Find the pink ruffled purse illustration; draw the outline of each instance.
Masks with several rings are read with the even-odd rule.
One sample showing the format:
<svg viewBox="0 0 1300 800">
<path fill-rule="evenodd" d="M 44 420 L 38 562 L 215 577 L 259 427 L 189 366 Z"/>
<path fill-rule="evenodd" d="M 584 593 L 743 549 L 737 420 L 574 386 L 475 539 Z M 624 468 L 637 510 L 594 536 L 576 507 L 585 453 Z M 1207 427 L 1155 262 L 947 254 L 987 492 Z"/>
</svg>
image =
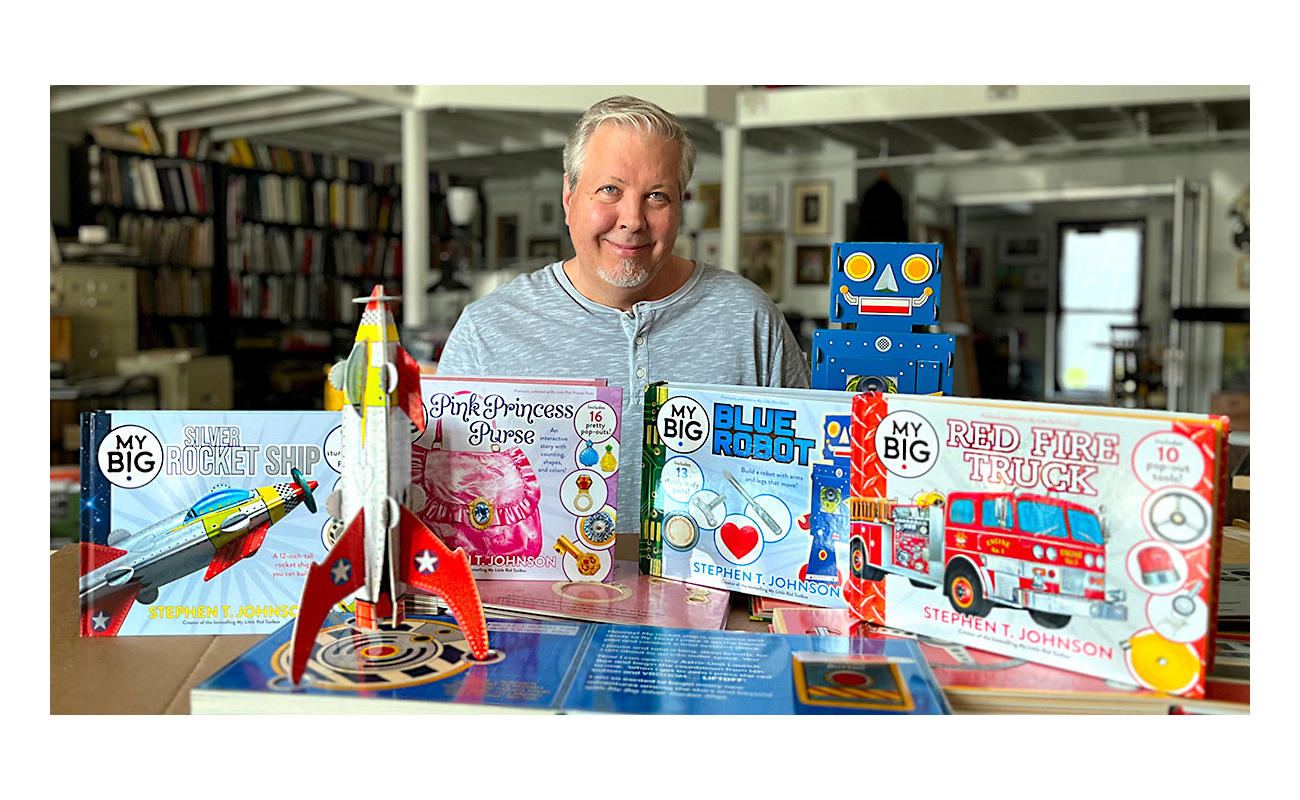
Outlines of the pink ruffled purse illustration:
<svg viewBox="0 0 1300 800">
<path fill-rule="evenodd" d="M 424 493 L 424 503 L 414 503 L 417 517 L 450 548 L 463 547 L 474 564 L 476 556 L 539 556 L 542 545 L 539 482 L 527 458 L 519 448 L 495 452 L 484 452 L 426 449 L 417 444 L 412 447 L 413 483 Z"/>
</svg>

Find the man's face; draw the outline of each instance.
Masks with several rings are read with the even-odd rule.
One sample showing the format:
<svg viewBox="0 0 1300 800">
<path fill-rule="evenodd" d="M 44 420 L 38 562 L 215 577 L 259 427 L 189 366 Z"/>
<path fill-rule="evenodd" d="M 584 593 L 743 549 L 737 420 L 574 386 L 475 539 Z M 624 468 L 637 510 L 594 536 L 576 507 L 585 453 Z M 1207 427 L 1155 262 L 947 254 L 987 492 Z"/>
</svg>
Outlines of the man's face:
<svg viewBox="0 0 1300 800">
<path fill-rule="evenodd" d="M 678 185 L 679 144 L 654 134 L 642 134 L 634 128 L 605 123 L 589 139 L 577 189 L 570 191 L 566 175 L 562 200 L 579 267 L 588 275 L 594 275 L 614 287 L 627 288 L 645 286 L 671 257 L 679 224 L 681 191 Z"/>
</svg>

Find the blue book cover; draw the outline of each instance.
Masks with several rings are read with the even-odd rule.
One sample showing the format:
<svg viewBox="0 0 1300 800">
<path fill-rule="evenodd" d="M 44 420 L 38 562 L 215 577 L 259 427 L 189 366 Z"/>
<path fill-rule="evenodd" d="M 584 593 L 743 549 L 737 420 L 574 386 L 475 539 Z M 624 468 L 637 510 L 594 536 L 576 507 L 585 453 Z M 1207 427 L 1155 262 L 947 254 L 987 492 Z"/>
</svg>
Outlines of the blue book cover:
<svg viewBox="0 0 1300 800">
<path fill-rule="evenodd" d="M 640 568 L 646 574 L 721 589 L 822 607 L 846 607 L 842 587 L 848 575 L 848 435 L 852 392 L 740 387 L 663 382 L 646 387 Z"/>
<path fill-rule="evenodd" d="M 268 633 L 295 615 L 307 567 L 326 553 L 335 531 L 323 502 L 339 478 L 339 414 L 323 412 L 148 411 L 87 412 L 82 419 L 80 547 L 80 634 L 86 636 L 177 634 Z"/>
<path fill-rule="evenodd" d="M 286 624 L 191 692 L 192 713 L 482 713 L 493 710 L 508 712 L 676 714 L 944 714 L 951 710 L 915 641 L 906 639 L 854 640 L 838 637 L 799 636 L 529 620 L 488 620 L 493 657 L 484 663 L 473 662 L 463 635 L 450 617 L 410 617 L 396 628 L 367 631 L 352 627 L 346 615 L 334 615 L 319 633 L 302 683 L 295 687 L 288 678 L 292 624 Z"/>
</svg>

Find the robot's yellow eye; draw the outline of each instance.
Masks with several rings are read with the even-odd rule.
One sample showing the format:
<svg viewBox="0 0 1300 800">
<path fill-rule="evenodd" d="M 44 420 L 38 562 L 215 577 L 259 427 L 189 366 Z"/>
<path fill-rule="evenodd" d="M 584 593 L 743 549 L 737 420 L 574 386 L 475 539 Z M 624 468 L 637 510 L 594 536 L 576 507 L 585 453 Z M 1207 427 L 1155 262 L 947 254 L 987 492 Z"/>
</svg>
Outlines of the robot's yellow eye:
<svg viewBox="0 0 1300 800">
<path fill-rule="evenodd" d="M 840 427 L 839 423 L 835 421 L 831 421 L 827 426 L 827 434 L 832 437 L 837 437 L 839 434 Z"/>
<path fill-rule="evenodd" d="M 908 257 L 901 268 L 905 279 L 913 283 L 922 283 L 928 280 L 933 274 L 933 263 L 925 256 L 917 254 Z"/>
<path fill-rule="evenodd" d="M 853 280 L 858 281 L 864 280 L 871 276 L 875 270 L 875 265 L 873 259 L 868 255 L 864 253 L 855 253 L 848 258 L 845 264 L 845 271 L 848 277 Z"/>
</svg>

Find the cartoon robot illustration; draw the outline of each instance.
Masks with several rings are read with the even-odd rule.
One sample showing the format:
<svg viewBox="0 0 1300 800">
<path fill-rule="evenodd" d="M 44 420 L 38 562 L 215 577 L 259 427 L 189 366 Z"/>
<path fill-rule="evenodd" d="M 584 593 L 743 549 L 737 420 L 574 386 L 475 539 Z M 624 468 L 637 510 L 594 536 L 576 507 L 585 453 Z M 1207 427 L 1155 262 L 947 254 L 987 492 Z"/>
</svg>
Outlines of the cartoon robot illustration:
<svg viewBox="0 0 1300 800">
<path fill-rule="evenodd" d="M 952 394 L 955 336 L 914 331 L 914 326 L 933 326 L 939 322 L 943 245 L 916 243 L 839 243 L 834 245 L 830 321 L 841 325 L 839 330 L 819 330 L 814 333 L 812 387 L 844 391 L 880 391 L 919 394 Z"/>
<path fill-rule="evenodd" d="M 812 542 L 808 562 L 801 577 L 805 580 L 838 583 L 840 579 L 835 552 L 836 542 L 846 542 L 849 536 L 850 444 L 849 434 L 851 415 L 826 415 L 823 421 L 823 436 L 822 461 L 813 464 L 810 513 L 798 523 L 812 534 Z"/>
<path fill-rule="evenodd" d="M 464 549 L 450 550 L 408 508 L 423 501 L 412 497 L 412 425 L 421 433 L 425 426 L 417 362 L 400 346 L 389 303 L 399 298 L 385 296 L 378 285 L 371 295 L 353 301 L 366 304 L 350 356 L 330 371 L 330 383 L 344 393 L 342 458 L 343 466 L 340 488 L 327 497 L 326 507 L 331 516 L 344 522 L 344 530 L 322 563 L 309 568 L 293 636 L 291 678 L 296 684 L 301 678 L 320 630 L 333 606 L 356 591 L 355 627 L 368 631 L 403 623 L 403 601 L 408 587 L 439 595 L 457 620 L 476 659 L 490 658 L 484 613 Z"/>
<path fill-rule="evenodd" d="M 135 600 L 147 606 L 158 598 L 160 587 L 193 573 L 207 565 L 204 581 L 208 581 L 240 561 L 257 555 L 270 527 L 302 504 L 314 514 L 317 507 L 312 493 L 318 482 L 304 480 L 302 473 L 294 468 L 292 482 L 250 489 L 223 487 L 209 493 L 188 508 L 133 533 L 121 529 L 110 535 L 105 545 L 82 542 L 79 587 L 82 636 L 114 636 L 119 631 Z"/>
</svg>

